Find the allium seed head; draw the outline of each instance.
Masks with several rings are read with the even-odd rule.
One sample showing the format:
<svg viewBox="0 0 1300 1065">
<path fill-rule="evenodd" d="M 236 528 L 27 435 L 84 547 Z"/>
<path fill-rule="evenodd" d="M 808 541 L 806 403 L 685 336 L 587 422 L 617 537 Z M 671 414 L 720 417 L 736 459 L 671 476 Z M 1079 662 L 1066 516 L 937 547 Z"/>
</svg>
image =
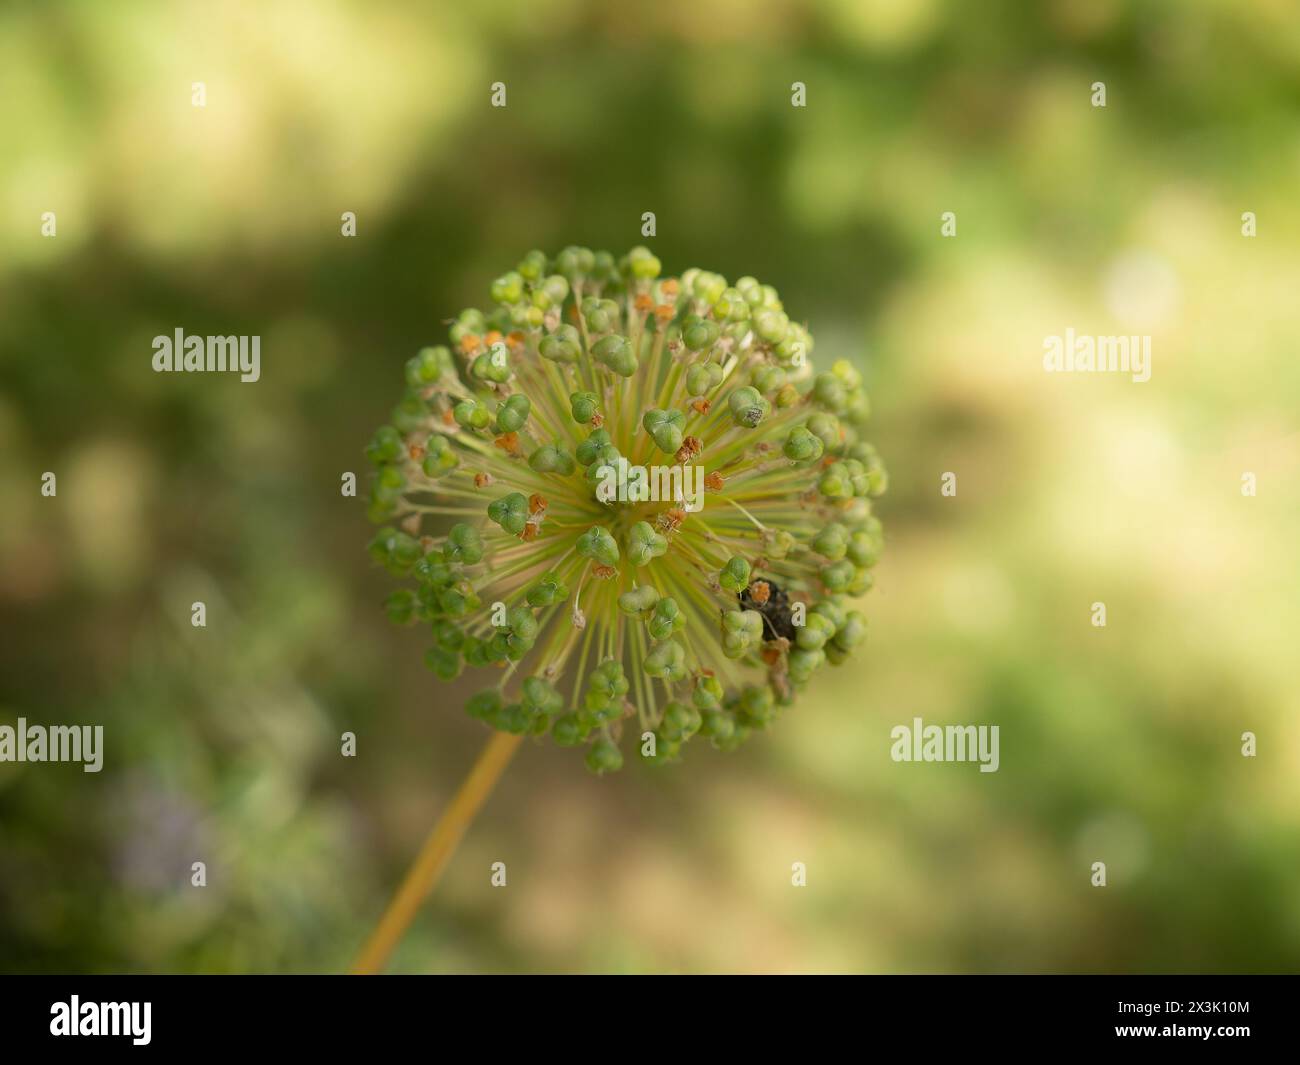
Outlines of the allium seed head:
<svg viewBox="0 0 1300 1065">
<path fill-rule="evenodd" d="M 467 713 L 500 730 L 550 736 L 561 746 L 587 745 L 586 764 L 597 774 L 621 768 L 623 732 L 632 732 L 634 749 L 656 763 L 673 761 L 696 734 L 727 751 L 770 724 L 819 668 L 841 664 L 865 635 L 865 619 L 850 601 L 868 591 L 884 539 L 870 502 L 885 491 L 888 476 L 875 450 L 859 435 L 870 408 L 857 370 L 843 359 L 821 374 L 813 370 L 811 334 L 787 315 L 773 287 L 696 269 L 662 279 L 659 259 L 642 247 L 621 258 L 572 246 L 552 258 L 537 250 L 490 284 L 491 310 L 464 309 L 450 328 L 450 345 L 424 348 L 406 364 L 404 396 L 365 451 L 376 468 L 368 513 L 383 527 L 370 543 L 371 557 L 413 584 L 390 595 L 385 607 L 393 622 L 431 624 L 433 641 L 425 662 L 444 681 L 470 668 L 486 671 L 485 687 L 467 702 Z"/>
</svg>

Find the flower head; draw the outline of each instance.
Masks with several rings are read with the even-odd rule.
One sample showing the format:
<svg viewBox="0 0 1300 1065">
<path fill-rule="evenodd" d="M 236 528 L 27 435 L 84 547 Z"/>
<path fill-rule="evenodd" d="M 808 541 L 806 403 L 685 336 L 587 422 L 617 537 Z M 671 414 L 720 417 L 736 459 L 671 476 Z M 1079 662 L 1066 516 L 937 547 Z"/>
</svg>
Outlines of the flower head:
<svg viewBox="0 0 1300 1065">
<path fill-rule="evenodd" d="M 886 489 L 887 475 L 873 447 L 859 436 L 869 408 L 859 375 L 847 360 L 815 373 L 812 335 L 788 317 L 775 290 L 748 276 L 730 284 L 718 274 L 691 268 L 677 278 L 661 278 L 659 260 L 643 247 L 621 258 L 571 246 L 552 259 L 536 250 L 491 285 L 492 310 L 466 309 L 450 327 L 450 345 L 425 348 L 406 364 L 406 393 L 366 450 L 376 468 L 369 515 L 384 526 L 369 545 L 373 558 L 412 583 L 389 597 L 386 610 L 396 623 L 429 623 L 434 641 L 425 660 L 436 676 L 449 681 L 468 668 L 485 671 L 485 688 L 467 701 L 467 712 L 499 730 L 550 736 L 562 746 L 587 745 L 586 764 L 599 774 L 622 766 L 621 737 L 633 724 L 636 750 L 655 762 L 673 761 L 697 733 L 728 751 L 771 722 L 822 665 L 842 663 L 865 634 L 865 619 L 850 601 L 869 590 L 883 537 L 870 502 Z"/>
</svg>

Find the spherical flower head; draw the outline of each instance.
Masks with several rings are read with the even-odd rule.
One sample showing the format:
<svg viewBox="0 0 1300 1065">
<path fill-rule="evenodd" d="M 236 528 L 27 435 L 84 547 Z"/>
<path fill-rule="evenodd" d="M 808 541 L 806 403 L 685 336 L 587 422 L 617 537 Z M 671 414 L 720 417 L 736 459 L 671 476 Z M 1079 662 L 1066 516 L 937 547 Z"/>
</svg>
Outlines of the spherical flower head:
<svg viewBox="0 0 1300 1065">
<path fill-rule="evenodd" d="M 599 775 L 622 767 L 626 751 L 656 765 L 678 761 L 690 741 L 732 751 L 756 731 L 768 729 L 821 669 L 844 663 L 865 637 L 866 619 L 853 601 L 870 589 L 884 536 L 871 504 L 887 488 L 886 468 L 860 432 L 870 410 L 859 372 L 845 359 L 820 372 L 812 364 L 813 336 L 787 314 L 774 288 L 747 276 L 734 282 L 695 267 L 665 278 L 658 258 L 641 246 L 622 257 L 572 246 L 553 257 L 534 250 L 489 285 L 490 307 L 464 309 L 449 329 L 449 345 L 424 348 L 405 364 L 405 393 L 365 450 L 375 469 L 369 514 L 382 527 L 369 546 L 374 560 L 410 583 L 389 596 L 384 607 L 394 623 L 428 625 L 433 640 L 424 661 L 441 681 L 474 671 L 484 678 L 465 710 L 491 727 L 586 748 L 585 764 Z"/>
</svg>

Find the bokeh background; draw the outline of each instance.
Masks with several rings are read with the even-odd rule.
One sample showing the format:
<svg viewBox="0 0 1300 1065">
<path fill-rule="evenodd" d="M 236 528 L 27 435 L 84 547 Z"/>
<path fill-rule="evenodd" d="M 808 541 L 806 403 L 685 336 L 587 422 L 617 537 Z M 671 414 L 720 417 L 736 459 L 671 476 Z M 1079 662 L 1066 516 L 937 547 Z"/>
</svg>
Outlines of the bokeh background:
<svg viewBox="0 0 1300 1065">
<path fill-rule="evenodd" d="M 577 751 L 525 744 L 392 964 L 401 971 L 1300 971 L 1300 725 L 1296 687 L 1300 521 L 1300 19 L 1291 0 L 826 0 L 671 0 L 633 5 L 580 0 L 239 3 L 6 3 L 0 26 L 0 720 L 105 725 L 106 768 L 0 764 L 0 969 L 7 971 L 335 971 L 345 968 L 486 735 L 422 666 L 423 632 L 391 628 L 379 607 L 391 580 L 367 561 L 364 503 L 340 497 L 339 481 L 400 394 L 402 363 L 529 249 L 638 244 L 641 212 L 657 212 L 655 250 L 671 273 L 691 264 L 772 283 L 818 338 L 817 359 L 853 358 L 873 391 L 874 441 L 891 466 L 886 555 L 867 605 L 872 633 L 856 664 L 825 674 L 774 731 L 727 757 L 695 745 L 681 767 L 590 777 Z M 260 383 L 152 373 L 150 338 L 174 330 L 263 336 Z M 911 719 L 1001 726 L 1001 769 L 892 763 L 888 730 Z M 1153 336 L 1153 379 L 1043 373 L 1042 338 L 1065 331 Z M 358 733 L 359 758 L 339 757 L 341 731 Z M 495 860 L 508 862 L 509 887 L 487 886 Z M 192 861 L 207 862 L 208 888 L 188 886 Z M 507 83 L 508 107 L 489 108 L 489 84 Z M 206 630 L 188 624 L 195 599 L 209 604 Z M 1107 861 L 1109 886 L 1090 886 L 1092 861 Z M 807 83 L 808 107 L 790 107 L 791 82 Z M 957 213 L 957 237 L 940 238 L 941 212 Z M 45 470 L 58 473 L 58 498 L 39 495 Z M 791 862 L 807 863 L 808 887 L 791 887 Z M 42 212 L 57 212 L 57 238 L 40 236 Z M 191 107 L 191 82 L 207 83 L 207 108 Z M 339 236 L 346 210 L 358 213 L 358 237 Z M 943 472 L 958 474 L 957 497 L 939 495 Z M 1258 734 L 1258 757 L 1240 754 L 1244 730 Z M 1107 107 L 1090 106 L 1092 82 L 1106 82 Z M 1107 603 L 1108 627 L 1092 627 L 1092 602 Z M 1242 237 L 1242 212 L 1256 212 L 1258 236 Z"/>
</svg>

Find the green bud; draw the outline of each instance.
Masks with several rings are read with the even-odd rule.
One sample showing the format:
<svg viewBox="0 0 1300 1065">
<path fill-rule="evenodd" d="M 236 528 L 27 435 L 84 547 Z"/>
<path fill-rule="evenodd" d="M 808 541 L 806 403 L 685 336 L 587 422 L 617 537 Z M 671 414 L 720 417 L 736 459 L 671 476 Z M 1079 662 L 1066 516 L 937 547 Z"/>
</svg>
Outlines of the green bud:
<svg viewBox="0 0 1300 1065">
<path fill-rule="evenodd" d="M 470 372 L 473 377 L 499 384 L 508 381 L 512 371 L 507 347 L 502 343 L 498 342 L 489 350 L 478 355 L 470 366 Z"/>
<path fill-rule="evenodd" d="M 368 549 L 372 558 L 383 565 L 396 575 L 402 575 L 409 571 L 423 553 L 419 542 L 407 534 L 392 528 L 385 528 L 378 531 L 370 543 Z"/>
<path fill-rule="evenodd" d="M 809 650 L 818 650 L 830 639 L 835 635 L 835 626 L 831 620 L 819 613 L 809 612 L 806 617 L 804 625 L 796 627 L 796 643 L 798 647 Z"/>
</svg>

